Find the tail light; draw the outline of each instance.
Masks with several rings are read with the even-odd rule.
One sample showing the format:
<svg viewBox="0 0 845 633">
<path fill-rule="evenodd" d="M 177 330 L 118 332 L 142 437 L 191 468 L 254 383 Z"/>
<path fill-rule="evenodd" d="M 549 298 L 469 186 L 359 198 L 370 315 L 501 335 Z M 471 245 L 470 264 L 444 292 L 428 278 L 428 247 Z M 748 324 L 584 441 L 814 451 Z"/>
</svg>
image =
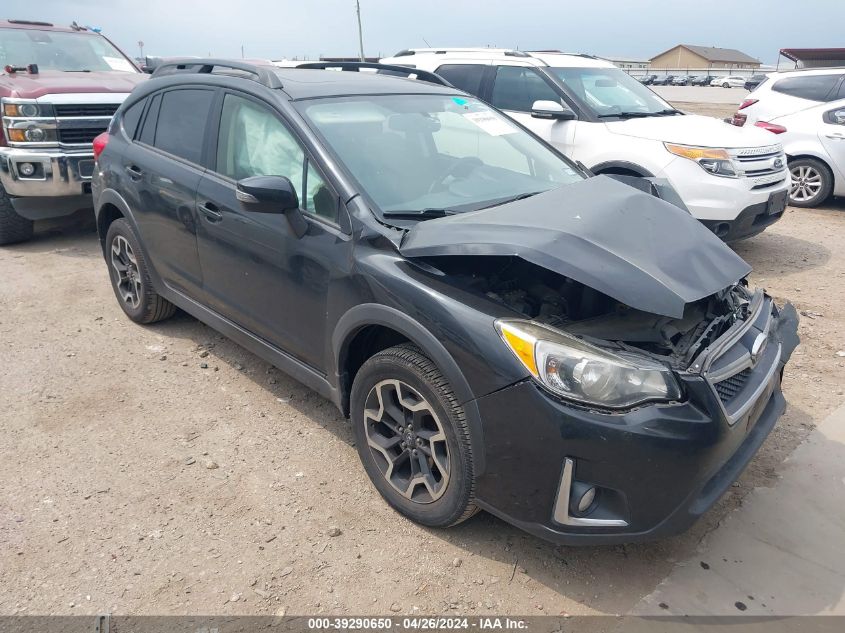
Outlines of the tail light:
<svg viewBox="0 0 845 633">
<path fill-rule="evenodd" d="M 766 130 L 775 134 L 781 134 L 787 132 L 786 128 L 780 125 L 775 124 L 763 121 L 757 121 L 754 125 L 761 128 Z"/>
<path fill-rule="evenodd" d="M 109 139 L 109 132 L 103 132 L 94 138 L 93 143 L 93 150 L 94 158 L 98 159 L 103 151 L 106 147 L 108 143 Z"/>
<path fill-rule="evenodd" d="M 746 108 L 757 103 L 760 100 L 754 99 L 745 99 L 740 105 L 738 109 L 741 110 Z"/>
<path fill-rule="evenodd" d="M 738 112 L 733 115 L 731 120 L 731 124 L 740 127 L 744 126 L 747 120 L 747 115 Z"/>
</svg>

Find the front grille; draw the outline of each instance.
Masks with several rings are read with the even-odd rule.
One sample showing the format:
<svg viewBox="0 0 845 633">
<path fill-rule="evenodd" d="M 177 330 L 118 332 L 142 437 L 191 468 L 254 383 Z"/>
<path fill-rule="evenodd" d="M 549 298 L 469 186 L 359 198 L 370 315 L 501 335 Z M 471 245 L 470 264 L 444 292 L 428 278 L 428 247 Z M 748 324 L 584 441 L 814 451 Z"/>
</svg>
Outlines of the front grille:
<svg viewBox="0 0 845 633">
<path fill-rule="evenodd" d="M 88 144 L 92 143 L 94 138 L 103 132 L 107 130 L 108 122 L 104 121 L 101 126 L 80 128 L 60 128 L 58 131 L 58 142 L 65 144 Z"/>
<path fill-rule="evenodd" d="M 752 368 L 748 368 L 740 372 L 715 384 L 715 388 L 718 395 L 723 404 L 727 404 L 732 401 L 735 396 L 742 390 L 752 372 Z"/>
<path fill-rule="evenodd" d="M 53 107 L 57 117 L 82 117 L 111 116 L 115 113 L 120 104 L 55 104 Z"/>
</svg>

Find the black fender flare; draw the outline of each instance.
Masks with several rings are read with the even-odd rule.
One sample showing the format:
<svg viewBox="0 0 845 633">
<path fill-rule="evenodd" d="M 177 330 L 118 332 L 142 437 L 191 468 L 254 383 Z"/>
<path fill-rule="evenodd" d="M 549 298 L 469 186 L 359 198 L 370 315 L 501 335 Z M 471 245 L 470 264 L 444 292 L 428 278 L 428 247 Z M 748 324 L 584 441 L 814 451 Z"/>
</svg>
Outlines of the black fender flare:
<svg viewBox="0 0 845 633">
<path fill-rule="evenodd" d="M 335 373 L 340 392 L 340 405 L 343 412 L 347 412 L 349 407 L 349 393 L 342 388 L 347 382 L 342 369 L 346 362 L 349 345 L 357 332 L 366 326 L 379 325 L 395 330 L 420 348 L 437 366 L 449 383 L 465 413 L 470 432 L 470 444 L 475 466 L 475 475 L 481 475 L 484 470 L 483 429 L 475 397 L 461 369 L 441 341 L 420 323 L 398 309 L 381 304 L 367 303 L 355 306 L 349 310 L 338 320 L 331 338 L 332 358 L 335 364 Z"/>
<path fill-rule="evenodd" d="M 97 198 L 95 210 L 95 217 L 98 233 L 100 233 L 100 215 L 103 208 L 106 204 L 110 204 L 114 206 L 119 210 L 131 227 L 138 239 L 140 245 L 144 252 L 145 258 L 153 283 L 154 288 L 160 292 L 163 287 L 163 283 L 151 259 L 148 255 L 145 248 L 138 225 L 130 206 L 124 198 L 116 191 L 110 188 L 103 190 Z M 100 234 L 99 238 L 105 258 L 105 234 Z"/>
<path fill-rule="evenodd" d="M 607 162 L 600 163 L 590 168 L 593 173 L 598 174 L 604 170 L 613 169 L 620 169 L 638 174 L 643 177 L 655 177 L 652 173 L 637 164 L 626 161 L 605 161 Z"/>
</svg>

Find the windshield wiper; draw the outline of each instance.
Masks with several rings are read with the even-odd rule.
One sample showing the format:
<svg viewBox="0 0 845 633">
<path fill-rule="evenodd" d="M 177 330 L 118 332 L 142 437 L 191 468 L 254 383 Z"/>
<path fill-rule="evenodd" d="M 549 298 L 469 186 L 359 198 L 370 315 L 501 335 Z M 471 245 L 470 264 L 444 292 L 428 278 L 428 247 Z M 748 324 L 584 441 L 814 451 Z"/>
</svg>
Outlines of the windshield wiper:
<svg viewBox="0 0 845 633">
<path fill-rule="evenodd" d="M 404 219 L 427 219 L 444 217 L 453 213 L 447 209 L 435 208 L 428 208 L 417 211 L 386 211 L 382 213 L 385 218 Z"/>
<path fill-rule="evenodd" d="M 656 116 L 664 116 L 678 114 L 682 114 L 680 111 L 672 108 L 654 112 L 624 112 L 601 114 L 597 118 L 642 118 Z"/>
<path fill-rule="evenodd" d="M 77 72 L 88 73 L 93 72 L 89 69 L 75 69 L 73 70 L 66 70 L 63 72 Z"/>
<path fill-rule="evenodd" d="M 476 210 L 488 209 L 531 197 L 540 193 L 543 193 L 543 191 L 535 191 L 533 192 L 526 192 L 497 201 L 492 204 L 477 208 Z"/>
</svg>

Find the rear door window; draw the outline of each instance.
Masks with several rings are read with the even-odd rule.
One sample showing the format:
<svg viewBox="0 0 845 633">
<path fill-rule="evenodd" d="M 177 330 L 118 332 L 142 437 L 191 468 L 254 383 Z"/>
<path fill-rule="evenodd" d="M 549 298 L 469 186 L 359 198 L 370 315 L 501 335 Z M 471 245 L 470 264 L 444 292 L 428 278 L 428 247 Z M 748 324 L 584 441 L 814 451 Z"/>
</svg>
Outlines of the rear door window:
<svg viewBox="0 0 845 633">
<path fill-rule="evenodd" d="M 535 101 L 544 100 L 559 102 L 561 97 L 553 87 L 533 68 L 514 66 L 498 66 L 491 96 L 491 103 L 499 109 L 524 112 L 530 112 Z"/>
<path fill-rule="evenodd" d="M 447 64 L 439 67 L 435 72 L 448 81 L 457 88 L 464 91 L 477 96 L 480 95 L 481 87 L 484 71 L 487 66 L 479 64 Z"/>
<path fill-rule="evenodd" d="M 837 73 L 827 75 L 812 75 L 789 77 L 779 80 L 772 86 L 771 90 L 796 97 L 819 102 L 829 101 L 835 98 L 834 89 L 842 75 Z"/>
<path fill-rule="evenodd" d="M 214 90 L 198 89 L 179 89 L 165 92 L 162 97 L 153 145 L 165 152 L 197 164 L 201 163 L 205 131 L 214 96 Z"/>
</svg>

